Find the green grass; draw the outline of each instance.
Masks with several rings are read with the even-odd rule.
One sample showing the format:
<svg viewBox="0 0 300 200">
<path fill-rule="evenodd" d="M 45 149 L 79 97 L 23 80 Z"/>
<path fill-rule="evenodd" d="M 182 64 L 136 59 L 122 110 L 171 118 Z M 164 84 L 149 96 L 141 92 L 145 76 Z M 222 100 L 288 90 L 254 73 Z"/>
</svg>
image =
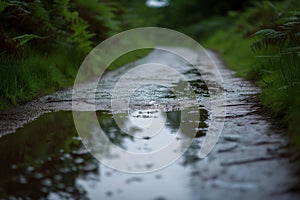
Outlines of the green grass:
<svg viewBox="0 0 300 200">
<path fill-rule="evenodd" d="M 43 54 L 29 50 L 27 50 L 27 55 L 19 58 L 14 57 L 0 56 L 0 81 L 1 79 L 0 88 L 0 110 L 9 109 L 17 105 L 27 102 L 36 97 L 54 92 L 54 91 L 71 86 L 74 82 L 76 74 L 83 60 L 83 56 L 81 56 L 75 52 L 69 49 L 58 48 L 54 51 Z M 121 56 L 112 63 L 108 68 L 108 70 L 113 70 L 130 62 L 134 61 L 147 55 L 152 49 L 142 49 L 140 50 L 133 51 Z"/>
<path fill-rule="evenodd" d="M 80 64 L 80 59 L 76 59 L 76 56 L 73 55 L 71 51 L 58 51 L 42 55 L 39 53 L 30 51 L 29 56 L 17 57 L 19 58 L 13 57 L 1 56 L 0 61 L 1 65 L 0 70 L 0 77 L 1 81 L 0 88 L 0 109 L 6 109 L 25 102 L 37 96 L 47 94 L 70 85 L 73 80 L 78 67 Z"/>
<path fill-rule="evenodd" d="M 248 39 L 244 39 L 241 35 L 235 32 L 233 28 L 230 30 L 224 30 L 216 32 L 214 35 L 204 42 L 203 46 L 213 50 L 221 55 L 226 65 L 231 69 L 237 71 L 237 75 L 242 76 L 250 75 L 249 72 L 252 71 L 252 66 L 254 65 L 256 58 L 254 53 L 249 46 L 252 44 L 253 40 Z"/>
<path fill-rule="evenodd" d="M 288 131 L 292 137 L 292 141 L 300 147 L 300 129 L 299 125 L 300 113 L 300 86 L 299 82 L 300 78 L 300 60 L 293 57 L 296 55 L 281 55 L 277 58 L 264 58 L 260 63 L 262 67 L 269 71 L 265 72 L 257 82 L 262 89 L 261 98 L 263 105 L 270 110 L 273 116 L 281 120 L 287 127 Z"/>
<path fill-rule="evenodd" d="M 128 16 L 133 17 L 137 15 L 125 6 L 115 2 L 99 2 L 98 0 L 56 1 L 27 1 L 21 0 L 11 4 L 0 1 L 0 16 L 1 22 L 0 47 L 0 110 L 7 109 L 28 101 L 35 97 L 50 93 L 59 89 L 72 85 L 78 69 L 87 53 L 100 42 L 122 30 L 130 29 L 133 25 L 135 20 L 129 20 Z M 125 57 L 118 59 L 110 66 L 108 70 L 112 70 L 145 55 L 145 51 L 131 53 Z M 87 76 L 97 74 L 92 70 L 85 75 Z M 16 22 L 23 22 L 15 26 L 10 26 Z"/>
<path fill-rule="evenodd" d="M 111 63 L 108 67 L 107 69 L 110 71 L 120 67 L 126 64 L 137 60 L 143 57 L 144 57 L 152 51 L 154 50 L 151 48 L 145 48 L 143 49 L 138 49 L 127 53 L 122 55 Z"/>
<path fill-rule="evenodd" d="M 227 66 L 231 69 L 236 71 L 238 76 L 241 76 L 254 81 L 263 90 L 259 96 L 263 105 L 272 115 L 276 121 L 286 126 L 288 132 L 292 142 L 295 143 L 298 149 L 300 146 L 300 129 L 299 125 L 300 113 L 300 62 L 299 55 L 295 54 L 280 55 L 277 58 L 273 56 L 270 57 L 266 56 L 266 51 L 255 52 L 250 48 L 255 39 L 251 38 L 244 38 L 232 28 L 230 31 L 221 31 L 217 32 L 208 40 L 204 44 L 205 47 L 214 50 L 219 53 Z"/>
</svg>

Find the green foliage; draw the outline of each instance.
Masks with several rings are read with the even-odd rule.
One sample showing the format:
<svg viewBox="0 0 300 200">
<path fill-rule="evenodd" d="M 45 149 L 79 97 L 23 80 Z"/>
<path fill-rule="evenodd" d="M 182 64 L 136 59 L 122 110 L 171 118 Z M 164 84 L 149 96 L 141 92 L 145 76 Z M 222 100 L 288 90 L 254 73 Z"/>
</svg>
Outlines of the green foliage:
<svg viewBox="0 0 300 200">
<path fill-rule="evenodd" d="M 69 30 L 71 30 L 71 33 L 64 35 L 67 37 L 63 38 L 70 44 L 74 46 L 77 50 L 78 51 L 84 54 L 87 54 L 92 48 L 92 42 L 89 40 L 95 35 L 87 30 L 89 25 L 86 21 L 79 17 L 79 13 L 76 11 L 70 11 L 69 8 L 69 0 L 54 0 L 54 5 L 55 9 L 60 17 L 65 20 L 64 22 L 64 26 Z"/>
<path fill-rule="evenodd" d="M 288 1 L 281 1 L 274 3 L 266 1 L 260 3 L 256 3 L 244 12 L 230 12 L 229 15 L 233 22 L 229 32 L 221 31 L 213 36 L 207 44 L 209 46 L 219 50 L 230 67 L 236 70 L 246 72 L 240 74 L 255 80 L 262 89 L 261 98 L 263 105 L 270 110 L 274 117 L 281 119 L 283 123 L 287 126 L 294 142 L 300 146 L 300 129 L 297 123 L 300 115 L 300 36 L 300 5 L 299 1 L 293 0 Z M 247 58 L 239 57 L 240 55 L 245 55 Z M 239 19 L 235 19 L 238 15 Z"/>
<path fill-rule="evenodd" d="M 117 19 L 117 15 L 116 12 L 118 11 L 114 4 L 108 5 L 110 4 L 103 2 L 98 1 L 100 0 L 76 0 L 77 5 L 79 8 L 79 14 L 85 19 L 94 21 L 93 25 L 93 29 L 97 29 L 97 25 L 103 26 L 104 29 L 107 30 L 107 33 L 109 36 L 117 33 L 122 30 L 121 29 L 121 22 Z M 121 12 L 123 12 L 122 9 Z"/>
<path fill-rule="evenodd" d="M 262 59 L 266 60 L 270 65 L 269 69 L 274 73 L 268 76 L 271 76 L 268 86 L 274 84 L 279 91 L 277 92 L 282 94 L 282 91 L 287 91 L 288 88 L 293 88 L 299 85 L 300 71 L 300 61 L 299 57 L 300 41 L 300 34 L 299 36 L 300 28 L 300 4 L 295 1 L 290 1 L 289 4 L 283 4 L 286 6 L 278 5 L 273 5 L 274 8 L 276 8 L 278 17 L 276 20 L 271 21 L 269 25 L 273 29 L 264 29 L 257 31 L 254 35 L 256 36 L 257 40 L 252 46 L 254 50 L 258 51 L 268 56 L 262 56 Z M 287 113 L 280 107 L 276 108 L 278 109 L 273 108 L 274 112 Z"/>
<path fill-rule="evenodd" d="M 146 49 L 141 49 L 135 50 L 120 56 L 120 57 L 115 60 L 109 65 L 107 69 L 110 71 L 115 69 L 126 64 L 134 61 L 143 57 L 144 57 L 152 51 L 154 50 L 150 48 L 144 48 Z"/>
<path fill-rule="evenodd" d="M 67 86 L 73 82 L 77 69 L 81 62 L 80 57 L 74 51 L 65 49 L 58 47 L 55 54 L 53 53 L 46 55 L 42 55 L 38 53 L 27 50 L 31 56 L 27 58 L 22 57 L 18 58 L 3 56 L 0 57 L 0 61 L 1 65 L 0 70 L 0 78 L 1 82 L 0 87 L 0 109 L 26 101 L 37 95 L 45 94 Z"/>
<path fill-rule="evenodd" d="M 252 45 L 255 50 L 263 49 L 262 48 L 266 49 L 270 47 L 277 50 L 279 54 L 284 53 L 292 53 L 295 51 L 296 53 L 299 48 L 300 42 L 299 30 L 300 31 L 300 10 L 291 10 L 291 7 L 295 8 L 300 8 L 300 4 L 292 4 L 284 10 L 278 11 L 278 15 L 277 19 L 269 22 L 270 28 L 258 30 L 254 35 L 259 39 Z M 279 10 L 278 8 L 275 10 Z M 275 7 L 275 5 L 272 6 Z"/>
<path fill-rule="evenodd" d="M 1 56 L 0 61 L 1 65 L 0 70 L 0 77 L 1 81 L 0 88 L 0 109 L 4 109 L 7 105 L 9 107 L 28 100 L 35 96 L 45 94 L 67 86 L 73 82 L 76 70 L 76 66 L 79 66 L 81 61 L 76 58 L 80 58 L 74 52 L 57 48 L 57 54 L 42 55 L 38 53 L 29 51 L 30 57 L 28 58 L 20 57 L 16 58 L 7 56 Z"/>
<path fill-rule="evenodd" d="M 18 36 L 13 38 L 14 41 L 18 42 L 20 46 L 22 46 L 26 44 L 28 42 L 33 39 L 41 39 L 43 38 L 39 36 L 34 34 L 23 34 L 25 35 Z"/>
<path fill-rule="evenodd" d="M 86 22 L 84 21 L 79 20 L 71 25 L 71 27 L 70 27 L 73 32 L 69 38 L 67 38 L 67 42 L 68 41 L 75 46 L 76 49 L 81 52 L 86 54 L 92 50 L 92 42 L 89 40 L 95 35 L 87 31 L 88 26 Z"/>
<path fill-rule="evenodd" d="M 50 29 L 51 30 L 55 29 L 55 26 L 54 28 L 50 19 L 50 14 L 48 10 L 44 7 L 43 3 L 39 0 L 35 0 L 33 1 L 28 3 L 28 7 L 32 13 L 39 21 L 43 23 L 43 26 L 41 28 L 46 30 Z"/>
<path fill-rule="evenodd" d="M 10 3 L 4 0 L 0 0 L 0 13 L 5 10 L 5 8 L 9 7 L 10 6 L 14 6 L 17 4 Z"/>
<path fill-rule="evenodd" d="M 278 17 L 274 4 L 268 1 L 258 1 L 252 3 L 252 6 L 247 9 L 242 13 L 238 12 L 232 12 L 234 11 L 229 12 L 229 16 L 233 19 L 235 24 L 234 28 L 239 32 L 245 37 L 247 37 L 251 35 L 255 32 L 260 29 L 265 28 L 274 20 Z"/>
<path fill-rule="evenodd" d="M 252 45 L 255 50 L 261 49 L 264 44 L 266 49 L 267 47 L 268 49 L 268 44 L 274 43 L 273 44 L 277 43 L 280 47 L 281 48 L 284 44 L 285 39 L 286 39 L 287 34 L 283 32 L 274 30 L 275 29 L 263 29 L 258 31 L 255 33 L 255 37 L 256 36 L 263 38 L 256 42 Z"/>
<path fill-rule="evenodd" d="M 121 22 L 127 13 L 126 9 L 121 6 L 117 3 L 109 1 L 89 0 L 77 0 L 73 1 L 67 0 L 34 0 L 30 1 L 20 0 L 15 1 L 9 0 L 4 1 L 2 0 L 0 4 L 1 11 L 0 14 L 0 18 L 2 25 L 0 28 L 0 32 L 4 33 L 11 38 L 19 37 L 24 35 L 28 39 L 33 35 L 37 35 L 48 38 L 42 42 L 35 40 L 26 40 L 26 43 L 34 48 L 38 48 L 42 49 L 45 44 L 50 48 L 44 48 L 44 50 L 55 47 L 55 43 L 71 46 L 84 55 L 85 55 L 97 44 L 109 36 L 121 31 L 124 26 L 127 22 Z M 12 7 L 9 9 L 5 9 L 10 6 Z M 10 25 L 14 23 L 14 27 Z M 10 51 L 2 51 L 6 52 Z"/>
<path fill-rule="evenodd" d="M 223 20 L 224 16 L 230 10 L 242 10 L 246 4 L 247 5 L 248 1 L 239 1 L 229 0 L 225 1 L 219 0 L 212 0 L 208 1 L 204 0 L 169 0 L 169 6 L 159 8 L 151 12 L 155 13 L 151 16 L 159 16 L 155 18 L 157 18 L 156 25 L 173 29 L 177 30 L 189 35 L 198 39 L 202 39 L 207 36 L 211 35 L 211 33 L 219 29 L 226 28 L 228 27 L 227 19 Z"/>
<path fill-rule="evenodd" d="M 250 39 L 245 40 L 241 34 L 235 31 L 236 30 L 232 27 L 228 30 L 220 30 L 207 40 L 205 40 L 203 44 L 206 48 L 210 48 L 219 53 L 220 53 L 226 64 L 230 69 L 237 71 L 237 75 L 242 76 L 246 76 L 250 79 L 257 78 L 260 74 L 259 70 L 254 70 L 255 65 L 254 65 L 256 58 L 253 52 L 250 47 L 254 40 Z M 251 65 L 254 68 L 250 68 Z"/>
<path fill-rule="evenodd" d="M 47 93 L 71 84 L 83 59 L 91 50 L 91 49 L 109 36 L 118 32 L 125 28 L 130 28 L 133 21 L 127 20 L 129 15 L 136 15 L 130 9 L 115 1 L 101 0 L 29 0 L 0 0 L 0 21 L 1 19 L 0 31 L 0 109 L 4 109 L 6 105 L 11 106 L 30 99 L 35 96 Z M 114 65 L 115 68 L 137 58 L 136 56 L 129 57 Z"/>
</svg>

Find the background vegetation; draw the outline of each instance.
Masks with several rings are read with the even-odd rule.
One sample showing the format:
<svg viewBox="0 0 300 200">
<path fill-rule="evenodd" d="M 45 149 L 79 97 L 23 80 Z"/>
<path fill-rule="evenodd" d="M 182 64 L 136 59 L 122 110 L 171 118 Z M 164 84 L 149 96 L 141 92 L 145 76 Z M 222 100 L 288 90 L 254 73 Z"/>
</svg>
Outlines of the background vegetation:
<svg viewBox="0 0 300 200">
<path fill-rule="evenodd" d="M 131 28 L 133 23 L 135 14 L 127 8 L 116 1 L 100 0 L 7 0 L 0 0 L 0 70 L 0 109 L 6 109 L 17 104 L 27 101 L 32 98 L 70 85 L 73 83 L 77 70 L 84 58 L 92 48 L 108 37 L 117 33 L 122 30 Z M 114 65 L 109 68 L 115 68 L 144 55 L 147 51 L 136 51 L 122 58 L 112 64 Z"/>
</svg>

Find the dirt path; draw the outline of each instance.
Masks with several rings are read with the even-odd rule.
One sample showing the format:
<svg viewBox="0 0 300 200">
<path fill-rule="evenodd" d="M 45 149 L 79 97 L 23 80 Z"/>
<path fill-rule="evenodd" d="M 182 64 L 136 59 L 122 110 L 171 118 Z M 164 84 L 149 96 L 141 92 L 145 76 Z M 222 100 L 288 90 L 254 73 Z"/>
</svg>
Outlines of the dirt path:
<svg viewBox="0 0 300 200">
<path fill-rule="evenodd" d="M 218 65 L 223 78 L 222 89 L 226 94 L 226 102 L 219 106 L 227 107 L 226 116 L 213 116 L 226 121 L 218 142 L 210 154 L 202 160 L 197 159 L 197 155 L 192 155 L 184 162 L 189 162 L 189 166 L 192 166 L 190 175 L 192 183 L 189 187 L 195 196 L 190 196 L 186 199 L 285 199 L 299 199 L 299 194 L 291 192 L 297 185 L 299 178 L 292 173 L 296 164 L 288 151 L 288 142 L 285 137 L 285 132 L 270 122 L 269 116 L 259 114 L 255 95 L 260 91 L 254 85 L 240 78 L 234 77 L 234 72 L 225 68 L 220 60 L 214 53 L 210 52 L 213 59 Z M 38 99 L 10 111 L 0 113 L 0 136 L 14 132 L 18 128 L 37 118 L 44 113 L 52 111 L 65 110 L 72 110 L 72 90 L 68 89 Z M 113 72 L 107 74 L 100 86 L 101 90 L 95 100 L 78 101 L 75 109 L 82 110 L 92 110 L 96 104 L 96 110 L 107 110 L 111 109 L 110 101 L 112 88 L 123 73 L 135 65 L 128 65 Z M 160 108 L 166 111 L 175 110 L 180 110 L 190 105 L 188 101 L 178 107 L 175 100 L 167 95 L 159 96 L 167 92 L 148 94 L 145 89 L 133 100 L 132 107 L 139 109 Z M 192 81 L 199 80 L 200 76 L 195 72 L 187 71 L 187 64 L 173 55 L 156 50 L 148 56 L 138 62 L 142 63 L 150 60 L 171 65 L 184 74 Z M 208 75 L 214 73 L 210 67 L 210 61 L 195 57 L 195 62 L 202 75 L 207 74 L 205 81 L 214 82 L 213 76 Z M 212 117 L 209 102 L 202 93 L 197 97 L 200 98 L 199 105 L 207 110 Z M 84 92 L 88 97 L 91 93 L 89 83 L 76 89 Z M 192 50 L 182 49 L 186 56 L 194 56 Z M 199 137 L 194 142 L 200 146 L 205 137 Z M 164 80 L 164 84 L 172 84 L 172 76 Z M 159 102 L 152 102 L 153 94 Z M 216 119 L 208 116 L 208 123 Z"/>
<path fill-rule="evenodd" d="M 197 163 L 197 170 L 195 177 L 200 177 L 197 181 L 203 181 L 207 183 L 203 188 L 197 188 L 204 195 L 204 199 L 218 199 L 220 195 L 229 199 L 297 199 L 299 196 L 288 192 L 294 187 L 299 178 L 293 174 L 293 168 L 295 165 L 289 155 L 287 147 L 288 143 L 285 137 L 285 131 L 271 123 L 270 117 L 258 113 L 259 106 L 255 96 L 260 90 L 249 82 L 235 76 L 231 70 L 226 69 L 220 60 L 215 54 L 211 54 L 215 61 L 218 62 L 224 82 L 223 86 L 227 93 L 227 111 L 225 125 L 222 133 L 221 138 L 209 156 L 202 162 Z M 214 192 L 206 192 L 210 190 Z"/>
</svg>

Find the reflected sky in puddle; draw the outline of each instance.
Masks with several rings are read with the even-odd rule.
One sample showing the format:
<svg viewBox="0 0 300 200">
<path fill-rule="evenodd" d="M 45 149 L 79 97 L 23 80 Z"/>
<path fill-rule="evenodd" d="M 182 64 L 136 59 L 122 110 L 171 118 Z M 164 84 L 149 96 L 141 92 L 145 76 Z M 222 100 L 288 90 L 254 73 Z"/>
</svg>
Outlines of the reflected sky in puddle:
<svg viewBox="0 0 300 200">
<path fill-rule="evenodd" d="M 136 175 L 116 171 L 101 164 L 87 152 L 76 133 L 71 112 L 61 112 L 46 114 L 15 133 L 1 138 L 0 160 L 1 164 L 0 179 L 0 190 L 1 198 L 25 197 L 55 199 L 171 199 L 195 198 L 190 187 L 192 177 L 191 173 L 194 162 L 198 160 L 197 155 L 201 142 L 201 138 L 196 138 L 190 149 L 175 163 L 157 172 Z M 117 126 L 109 111 L 98 111 L 97 116 L 101 126 L 113 143 L 131 151 L 146 152 L 159 148 L 168 141 L 176 136 L 180 121 L 180 111 L 168 112 L 152 109 L 154 110 L 140 110 L 132 111 L 129 116 L 124 115 L 125 119 L 123 128 L 130 130 L 131 135 L 126 134 Z M 152 134 L 146 131 L 142 132 L 134 128 L 135 123 L 145 126 L 154 120 L 157 125 L 164 124 L 157 134 Z M 207 127 L 207 110 L 201 109 L 197 136 L 203 136 Z M 133 135 L 139 137 L 139 139 L 134 138 Z"/>
<path fill-rule="evenodd" d="M 120 145 L 124 150 L 129 151 L 135 153 L 146 153 L 154 150 L 158 150 L 162 148 L 172 140 L 176 137 L 176 139 L 180 139 L 176 134 L 181 120 L 180 111 L 168 112 L 164 112 L 158 109 L 150 109 L 148 110 L 138 110 L 132 111 L 129 115 L 121 113 L 117 114 L 114 116 L 104 111 L 99 111 L 97 116 L 101 116 L 101 120 L 99 120 L 100 125 L 104 131 L 108 136 L 110 140 L 114 142 L 114 138 L 118 135 L 123 135 L 122 141 L 115 145 Z M 114 119 L 117 117 L 122 119 L 122 124 L 117 125 Z"/>
</svg>

